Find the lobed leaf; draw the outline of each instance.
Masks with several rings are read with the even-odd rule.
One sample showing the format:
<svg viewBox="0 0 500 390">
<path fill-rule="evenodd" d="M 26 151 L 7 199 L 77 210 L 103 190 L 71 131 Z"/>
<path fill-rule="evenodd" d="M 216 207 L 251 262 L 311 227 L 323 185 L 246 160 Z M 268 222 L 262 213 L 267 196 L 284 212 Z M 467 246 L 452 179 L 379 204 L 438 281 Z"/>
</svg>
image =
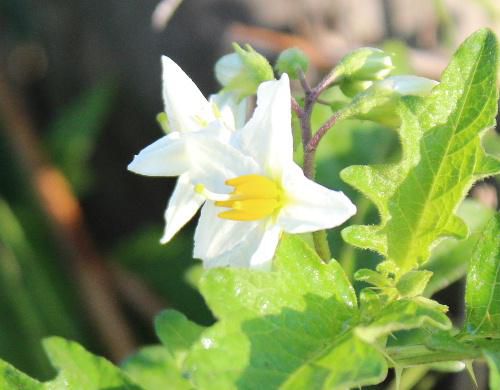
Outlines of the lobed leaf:
<svg viewBox="0 0 500 390">
<path fill-rule="evenodd" d="M 0 389 L 13 390 L 40 390 L 44 389 L 43 384 L 31 378 L 25 374 L 21 372 L 6 362 L 0 359 Z"/>
<path fill-rule="evenodd" d="M 425 269 L 431 271 L 433 274 L 425 290 L 425 295 L 429 297 L 438 291 L 443 289 L 466 275 L 469 262 L 476 244 L 482 235 L 482 231 L 488 222 L 494 214 L 494 210 L 490 209 L 476 201 L 466 198 L 459 208 L 457 214 L 466 221 L 468 227 L 471 233 L 467 239 L 463 240 L 455 240 L 451 239 L 441 242 L 433 251 L 431 258 L 424 266 Z"/>
<path fill-rule="evenodd" d="M 361 339 L 367 342 L 372 343 L 382 337 L 401 330 L 407 330 L 425 327 L 431 327 L 444 330 L 450 329 L 452 325 L 449 319 L 443 312 L 443 307 L 432 301 L 421 298 L 419 299 L 403 299 L 395 301 L 386 306 L 372 322 L 368 324 L 359 326 L 355 328 L 355 334 Z"/>
<path fill-rule="evenodd" d="M 285 236 L 281 241 L 275 260 L 274 272 L 261 272 L 244 269 L 215 269 L 208 271 L 200 281 L 201 291 L 219 322 L 203 332 L 200 340 L 195 343 L 186 360 L 185 369 L 195 386 L 204 389 L 223 389 L 277 388 L 288 380 L 299 370 L 322 354 L 325 350 L 338 344 L 337 338 L 353 326 L 357 316 L 355 293 L 338 263 L 334 261 L 324 265 L 317 255 L 300 238 Z M 338 363 L 327 367 L 331 372 L 339 369 Z M 324 371 L 326 367 L 318 367 L 318 371 Z"/>
<path fill-rule="evenodd" d="M 117 367 L 104 358 L 95 356 L 90 353 L 78 344 L 58 337 L 52 337 L 44 340 L 43 344 L 47 354 L 52 364 L 58 371 L 58 376 L 52 381 L 46 384 L 47 390 L 58 390 L 62 389 L 75 390 L 96 390 L 110 388 L 124 390 L 141 390 L 141 387 L 133 383 L 131 379 Z"/>
<path fill-rule="evenodd" d="M 131 357 L 124 361 L 122 365 L 122 370 L 136 383 L 146 390 L 166 389 L 187 390 L 191 389 L 189 383 L 182 375 L 170 353 L 162 346 L 149 346 L 141 349 Z"/>
<path fill-rule="evenodd" d="M 500 161 L 486 154 L 481 145 L 481 135 L 494 124 L 498 100 L 497 81 L 498 51 L 496 38 L 491 31 L 485 29 L 477 32 L 465 41 L 455 54 L 450 64 L 443 74 L 441 83 L 425 98 L 405 96 L 399 105 L 399 113 L 402 123 L 399 131 L 402 147 L 402 158 L 399 163 L 373 166 L 352 166 L 342 171 L 342 178 L 367 196 L 379 209 L 381 220 L 380 225 L 368 226 L 351 226 L 343 231 L 343 238 L 352 245 L 376 251 L 398 264 L 403 273 L 423 263 L 428 259 L 431 247 L 442 237 L 464 238 L 468 234 L 467 226 L 454 212 L 474 182 L 483 177 L 500 172 Z"/>
</svg>

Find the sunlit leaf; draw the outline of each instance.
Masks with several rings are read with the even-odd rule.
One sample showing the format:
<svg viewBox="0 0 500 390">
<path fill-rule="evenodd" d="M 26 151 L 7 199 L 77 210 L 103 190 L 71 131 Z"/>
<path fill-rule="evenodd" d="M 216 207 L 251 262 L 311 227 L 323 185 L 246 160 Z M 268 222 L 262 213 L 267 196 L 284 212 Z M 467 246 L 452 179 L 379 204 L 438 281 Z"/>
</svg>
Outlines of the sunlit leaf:
<svg viewBox="0 0 500 390">
<path fill-rule="evenodd" d="M 362 192 L 375 203 L 381 213 L 381 224 L 373 226 L 351 226 L 343 231 L 343 238 L 353 245 L 377 251 L 400 266 L 403 273 L 428 260 L 431 246 L 442 237 L 466 237 L 468 230 L 462 219 L 455 215 L 455 211 L 474 181 L 500 171 L 500 161 L 486 154 L 481 145 L 481 135 L 494 124 L 497 107 L 497 40 L 490 30 L 481 30 L 469 38 L 458 50 L 442 77 L 442 81 L 427 98 L 404 97 L 399 107 L 402 124 L 399 132 L 403 150 L 400 163 L 375 166 L 352 166 L 341 172 L 344 180 Z"/>
</svg>

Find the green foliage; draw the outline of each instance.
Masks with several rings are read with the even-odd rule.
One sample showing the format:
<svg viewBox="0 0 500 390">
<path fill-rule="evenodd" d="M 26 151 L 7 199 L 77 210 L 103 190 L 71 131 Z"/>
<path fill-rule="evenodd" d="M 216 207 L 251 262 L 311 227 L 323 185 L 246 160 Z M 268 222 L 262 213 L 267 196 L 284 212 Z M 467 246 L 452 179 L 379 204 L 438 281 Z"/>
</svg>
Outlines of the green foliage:
<svg viewBox="0 0 500 390">
<path fill-rule="evenodd" d="M 39 390 L 44 389 L 44 386 L 39 382 L 31 378 L 18 370 L 6 362 L 0 359 L 0 389 L 11 390 Z"/>
<path fill-rule="evenodd" d="M 142 388 L 146 390 L 165 389 L 172 388 L 178 390 L 190 389 L 189 383 L 181 375 L 174 360 L 168 350 L 161 346 L 149 346 L 141 349 L 134 355 L 125 361 L 122 366 L 123 371 L 136 383 Z"/>
<path fill-rule="evenodd" d="M 199 340 L 204 328 L 188 320 L 183 314 L 173 310 L 167 310 L 160 314 L 155 321 L 155 326 L 156 332 L 161 341 L 169 353 L 175 360 L 180 368 L 181 367 L 188 351 L 195 342 Z"/>
<path fill-rule="evenodd" d="M 381 224 L 374 226 L 351 226 L 343 231 L 343 236 L 346 241 L 359 247 L 376 251 L 397 264 L 403 274 L 429 259 L 430 248 L 442 237 L 464 238 L 468 232 L 464 223 L 454 212 L 475 180 L 500 171 L 500 161 L 486 155 L 481 145 L 481 136 L 485 130 L 493 125 L 497 107 L 497 93 L 496 82 L 498 58 L 496 37 L 488 30 L 480 30 L 463 43 L 443 74 L 441 83 L 427 98 L 403 97 L 399 109 L 402 122 L 400 132 L 403 154 L 400 163 L 375 166 L 355 166 L 345 169 L 342 173 L 343 179 L 362 192 L 376 204 L 381 216 Z"/>
<path fill-rule="evenodd" d="M 114 83 L 108 81 L 100 84 L 84 93 L 80 98 L 70 104 L 56 119 L 49 127 L 48 137 L 46 141 L 48 149 L 54 161 L 70 181 L 73 190 L 79 194 L 85 193 L 92 184 L 92 175 L 88 165 L 90 158 L 95 146 L 100 131 L 104 125 L 113 103 L 116 90 Z"/>
<path fill-rule="evenodd" d="M 53 277 L 48 269 L 44 267 L 27 237 L 20 223 L 7 203 L 0 197 L 0 311 L 2 319 L 0 323 L 0 349 L 4 356 L 21 368 L 31 368 L 30 372 L 42 376 L 47 376 L 50 371 L 47 359 L 43 356 L 43 352 L 39 345 L 39 340 L 51 333 L 56 333 L 70 337 L 78 337 L 78 329 L 53 282 Z"/>
<path fill-rule="evenodd" d="M 431 327 L 446 330 L 451 328 L 451 322 L 445 314 L 446 308 L 434 302 L 421 298 L 418 300 L 413 300 L 403 299 L 392 302 L 377 313 L 373 320 L 367 325 L 361 325 L 356 328 L 356 334 L 362 339 L 371 343 L 383 336 L 386 336 L 397 331 L 426 327 Z"/>
<path fill-rule="evenodd" d="M 492 390 L 500 388 L 500 352 L 495 353 L 486 351 L 485 354 L 486 360 L 487 360 L 490 372 L 490 380 L 489 378 L 490 387 Z"/>
<path fill-rule="evenodd" d="M 325 265 L 313 251 L 299 239 L 294 237 L 285 237 L 282 241 L 275 260 L 275 271 L 270 273 L 252 271 L 244 269 L 215 269 L 207 272 L 200 283 L 201 291 L 215 315 L 221 320 L 202 334 L 200 341 L 195 344 L 186 360 L 186 368 L 192 377 L 194 384 L 201 388 L 250 388 L 259 387 L 274 388 L 283 383 L 312 357 L 318 354 L 327 346 L 332 346 L 336 337 L 354 323 L 356 310 L 356 297 L 340 266 L 334 261 Z"/>
<path fill-rule="evenodd" d="M 495 337 L 500 339 L 500 214 L 497 214 L 488 224 L 482 233 L 482 238 L 478 243 L 471 259 L 468 273 L 465 299 L 467 310 L 466 328 L 469 333 L 476 335 Z"/>
<path fill-rule="evenodd" d="M 213 320 L 200 294 L 189 285 L 184 276 L 187 269 L 195 263 L 192 257 L 192 242 L 189 231 L 180 232 L 174 241 L 165 246 L 158 245 L 158 239 L 161 235 L 162 227 L 155 226 L 142 229 L 131 236 L 118 243 L 112 251 L 112 258 L 120 262 L 120 266 L 124 267 L 138 276 L 148 284 L 158 295 L 162 297 L 173 307 L 181 311 L 190 318 L 204 324 L 208 324 Z"/>
<path fill-rule="evenodd" d="M 116 367 L 104 358 L 94 356 L 83 348 L 79 344 L 56 337 L 52 337 L 44 340 L 44 347 L 49 358 L 52 364 L 58 371 L 57 377 L 46 385 L 48 390 L 66 388 L 73 390 L 94 390 L 110 388 L 114 388 L 126 390 L 140 390 L 140 387 L 136 385 L 122 372 Z"/>
<path fill-rule="evenodd" d="M 432 252 L 432 255 L 429 261 L 423 267 L 433 273 L 430 281 L 427 285 L 425 291 L 425 296 L 431 296 L 438 291 L 443 289 L 466 275 L 467 270 L 475 245 L 482 236 L 482 231 L 487 223 L 494 214 L 493 210 L 484 206 L 477 202 L 472 200 L 466 199 L 457 211 L 457 215 L 465 220 L 471 233 L 467 239 L 461 240 L 455 240 L 451 239 L 442 241 Z"/>
</svg>

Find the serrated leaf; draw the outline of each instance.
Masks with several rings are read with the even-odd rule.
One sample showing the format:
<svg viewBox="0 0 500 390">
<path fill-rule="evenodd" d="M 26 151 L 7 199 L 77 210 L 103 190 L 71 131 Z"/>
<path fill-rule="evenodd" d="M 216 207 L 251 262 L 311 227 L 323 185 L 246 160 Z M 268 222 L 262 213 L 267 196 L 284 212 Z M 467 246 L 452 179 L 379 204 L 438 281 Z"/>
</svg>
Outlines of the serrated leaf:
<svg viewBox="0 0 500 390">
<path fill-rule="evenodd" d="M 45 385 L 31 378 L 25 374 L 21 372 L 6 362 L 0 359 L 0 389 L 11 390 L 43 390 Z"/>
<path fill-rule="evenodd" d="M 181 313 L 174 310 L 166 310 L 158 315 L 155 320 L 155 329 L 158 336 L 162 343 L 173 358 L 180 364 L 181 364 L 184 359 L 187 352 L 194 343 L 200 338 L 201 334 L 205 328 L 190 321 Z"/>
<path fill-rule="evenodd" d="M 378 339 L 400 330 L 408 330 L 423 327 L 435 328 L 444 330 L 450 329 L 452 325 L 448 317 L 442 311 L 439 306 L 434 305 L 428 301 L 417 299 L 402 299 L 391 303 L 381 310 L 378 316 L 370 324 L 357 326 L 354 333 L 361 339 L 367 342 L 372 343 Z"/>
<path fill-rule="evenodd" d="M 302 366 L 280 387 L 282 390 L 307 389 L 341 389 L 376 384 L 381 382 L 387 376 L 387 364 L 385 359 L 381 353 L 374 347 L 366 343 L 351 333 L 346 337 L 342 338 L 338 343 L 321 356 Z"/>
<path fill-rule="evenodd" d="M 285 236 L 281 242 L 275 259 L 273 272 L 261 272 L 244 269 L 214 269 L 207 272 L 200 281 L 201 291 L 219 321 L 212 327 L 203 332 L 201 339 L 195 343 L 186 360 L 185 369 L 196 387 L 207 389 L 220 389 L 277 388 L 302 366 L 318 356 L 327 347 L 334 345 L 337 337 L 352 326 L 357 316 L 355 293 L 339 265 L 335 260 L 324 265 L 317 255 L 300 238 Z"/>
<path fill-rule="evenodd" d="M 465 300 L 467 314 L 466 319 L 465 330 L 470 333 L 476 335 L 488 336 L 500 338 L 500 214 L 497 213 L 486 226 L 471 258 L 467 279 Z"/>
<path fill-rule="evenodd" d="M 52 337 L 44 340 L 43 344 L 47 354 L 52 364 L 58 371 L 58 376 L 52 381 L 46 384 L 47 390 L 59 390 L 63 389 L 74 390 L 99 390 L 109 388 L 124 390 L 143 390 L 138 385 L 134 384 L 130 378 L 117 367 L 104 358 L 93 355 L 78 344 L 58 337 Z"/>
<path fill-rule="evenodd" d="M 342 178 L 367 196 L 379 208 L 382 223 L 375 226 L 352 226 L 343 230 L 343 238 L 354 246 L 377 251 L 400 266 L 403 272 L 407 271 L 426 261 L 433 244 L 442 237 L 453 237 L 462 238 L 467 235 L 467 226 L 454 212 L 475 180 L 500 171 L 500 161 L 486 154 L 481 145 L 481 136 L 489 127 L 493 126 L 497 108 L 497 42 L 493 33 L 485 29 L 474 34 L 461 45 L 442 77 L 442 81 L 427 98 L 403 97 L 399 106 L 399 112 L 402 122 L 399 132 L 403 151 L 400 163 L 374 166 L 353 166 L 342 171 Z"/>
<path fill-rule="evenodd" d="M 151 346 L 149 347 L 144 347 L 131 357 L 125 360 L 122 365 L 122 369 L 131 379 L 145 390 L 170 389 L 183 390 L 187 390 L 191 389 L 190 385 L 182 376 L 174 360 L 168 351 L 162 346 Z"/>
<path fill-rule="evenodd" d="M 424 266 L 425 269 L 430 270 L 433 274 L 425 290 L 425 296 L 431 296 L 438 291 L 443 289 L 466 275 L 469 262 L 474 248 L 477 242 L 481 237 L 481 233 L 487 223 L 494 214 L 493 210 L 484 206 L 476 201 L 466 199 L 459 208 L 457 214 L 466 221 L 468 227 L 471 233 L 467 239 L 463 240 L 446 240 L 441 243 L 433 250 L 431 258 Z"/>
</svg>

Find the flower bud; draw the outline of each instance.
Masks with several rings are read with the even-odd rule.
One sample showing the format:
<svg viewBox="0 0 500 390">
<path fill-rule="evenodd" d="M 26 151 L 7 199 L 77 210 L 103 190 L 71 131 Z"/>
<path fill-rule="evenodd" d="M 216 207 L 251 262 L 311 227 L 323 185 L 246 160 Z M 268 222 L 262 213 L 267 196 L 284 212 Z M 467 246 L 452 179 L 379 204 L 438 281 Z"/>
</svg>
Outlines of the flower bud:
<svg viewBox="0 0 500 390">
<path fill-rule="evenodd" d="M 396 113 L 396 108 L 399 98 L 403 96 L 427 96 L 439 82 L 429 79 L 416 76 L 393 76 L 381 81 L 376 82 L 364 92 L 357 95 L 347 107 L 343 110 L 342 115 L 343 119 L 350 118 L 354 118 L 372 120 L 381 123 L 390 127 L 397 127 L 401 121 Z"/>
<path fill-rule="evenodd" d="M 305 73 L 307 71 L 309 64 L 309 60 L 304 52 L 297 48 L 290 48 L 283 51 L 279 56 L 276 63 L 275 68 L 279 74 L 287 73 L 291 79 L 299 79 L 299 70 Z"/>
<path fill-rule="evenodd" d="M 332 72 L 345 96 L 352 97 L 370 87 L 373 83 L 373 81 L 382 80 L 389 75 L 393 68 L 391 57 L 380 49 L 366 47 L 358 49 L 344 56 L 337 66 Z"/>
<path fill-rule="evenodd" d="M 393 68 L 391 57 L 382 50 L 374 48 L 367 47 L 358 49 L 350 53 L 343 57 L 337 66 L 334 71 L 336 78 L 355 80 L 369 80 L 373 81 L 378 80 L 382 80 L 389 75 Z"/>
<path fill-rule="evenodd" d="M 273 70 L 267 59 L 258 53 L 247 44 L 244 49 L 235 43 L 233 45 L 235 52 L 224 56 L 219 59 L 215 65 L 215 74 L 218 81 L 223 86 L 225 91 L 233 92 L 237 95 L 239 99 L 255 94 L 260 83 L 274 79 L 274 75 Z"/>
</svg>

